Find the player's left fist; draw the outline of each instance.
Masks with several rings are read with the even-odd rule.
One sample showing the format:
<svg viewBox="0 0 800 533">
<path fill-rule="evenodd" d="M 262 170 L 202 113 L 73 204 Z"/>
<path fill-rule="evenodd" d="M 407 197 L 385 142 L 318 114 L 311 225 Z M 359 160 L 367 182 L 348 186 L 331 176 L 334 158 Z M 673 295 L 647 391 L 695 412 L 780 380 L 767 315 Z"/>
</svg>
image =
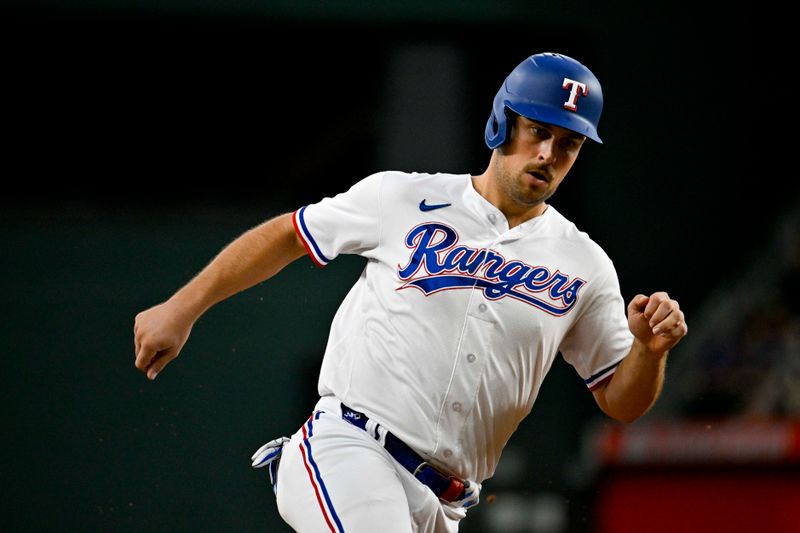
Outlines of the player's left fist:
<svg viewBox="0 0 800 533">
<path fill-rule="evenodd" d="M 687 334 L 688 330 L 684 315 L 677 301 L 670 298 L 666 292 L 656 292 L 649 296 L 640 294 L 635 296 L 628 305 L 628 321 L 630 330 L 637 339 L 644 344 L 649 351 L 661 355 L 665 353 L 673 347 Z"/>
</svg>

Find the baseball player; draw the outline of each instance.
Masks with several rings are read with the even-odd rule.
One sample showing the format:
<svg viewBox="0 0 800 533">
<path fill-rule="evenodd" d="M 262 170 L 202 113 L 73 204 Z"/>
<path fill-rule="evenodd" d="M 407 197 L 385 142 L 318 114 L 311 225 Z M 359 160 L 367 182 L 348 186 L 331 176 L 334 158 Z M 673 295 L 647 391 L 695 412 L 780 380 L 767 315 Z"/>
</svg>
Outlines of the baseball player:
<svg viewBox="0 0 800 533">
<path fill-rule="evenodd" d="M 498 90 L 484 136 L 492 155 L 484 174 L 469 175 L 380 172 L 359 181 L 348 191 L 265 222 L 234 240 L 200 273 L 165 302 L 138 314 L 134 323 L 136 366 L 152 380 L 179 354 L 196 320 L 211 306 L 270 277 L 304 254 L 321 268 L 342 253 L 367 257 L 367 265 L 334 317 L 318 383 L 320 398 L 312 414 L 294 435 L 268 442 L 252 456 L 253 467 L 267 467 L 282 518 L 299 533 L 366 533 L 455 532 L 468 509 L 478 503 L 481 483 L 493 475 L 506 442 L 532 408 L 541 384 L 558 353 L 575 368 L 603 411 L 616 420 L 631 422 L 649 410 L 661 391 L 667 353 L 688 331 L 680 305 L 664 292 L 634 296 L 625 310 L 614 265 L 602 249 L 547 202 L 572 167 L 586 139 L 601 143 L 597 130 L 603 101 L 600 83 L 588 68 L 568 56 L 544 52 L 527 58 L 513 70 Z"/>
</svg>

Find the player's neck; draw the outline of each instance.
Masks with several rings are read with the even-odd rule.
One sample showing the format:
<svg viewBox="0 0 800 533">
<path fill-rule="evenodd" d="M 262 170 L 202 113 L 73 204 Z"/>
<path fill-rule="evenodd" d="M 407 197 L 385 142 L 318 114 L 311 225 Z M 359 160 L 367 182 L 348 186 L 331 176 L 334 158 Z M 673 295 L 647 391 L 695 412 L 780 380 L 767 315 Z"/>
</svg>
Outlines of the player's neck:
<svg viewBox="0 0 800 533">
<path fill-rule="evenodd" d="M 495 182 L 488 177 L 487 173 L 476 176 L 472 176 L 472 184 L 476 191 L 490 203 L 503 213 L 508 223 L 509 229 L 513 228 L 531 219 L 543 214 L 547 208 L 547 204 L 542 202 L 533 206 L 526 206 L 518 204 L 501 192 L 498 187 L 494 186 Z"/>
</svg>

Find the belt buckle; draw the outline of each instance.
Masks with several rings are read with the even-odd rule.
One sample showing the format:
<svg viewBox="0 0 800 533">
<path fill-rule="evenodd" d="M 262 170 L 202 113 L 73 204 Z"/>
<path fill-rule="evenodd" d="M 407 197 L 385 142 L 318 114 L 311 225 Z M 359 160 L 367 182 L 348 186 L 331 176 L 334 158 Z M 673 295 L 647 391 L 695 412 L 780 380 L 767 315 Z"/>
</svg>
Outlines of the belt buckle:
<svg viewBox="0 0 800 533">
<path fill-rule="evenodd" d="M 450 483 L 447 489 L 440 495 L 438 495 L 439 498 L 447 502 L 452 502 L 459 498 L 463 493 L 465 489 L 465 483 L 461 480 L 454 476 L 447 475 L 443 473 L 427 461 L 424 461 L 417 466 L 412 474 L 415 478 L 419 479 L 418 474 L 424 467 L 428 466 L 442 477 L 448 479 Z"/>
<path fill-rule="evenodd" d="M 424 461 L 418 465 L 412 474 L 416 479 L 418 477 L 417 476 L 421 469 L 426 466 L 430 466 L 433 468 L 428 461 Z"/>
</svg>

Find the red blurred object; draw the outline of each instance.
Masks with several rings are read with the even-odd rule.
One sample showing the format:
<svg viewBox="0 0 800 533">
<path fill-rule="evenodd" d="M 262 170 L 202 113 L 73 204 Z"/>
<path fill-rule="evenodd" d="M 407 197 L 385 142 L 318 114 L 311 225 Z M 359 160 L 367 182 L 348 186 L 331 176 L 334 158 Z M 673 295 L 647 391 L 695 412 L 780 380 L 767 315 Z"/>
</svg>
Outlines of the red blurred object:
<svg viewBox="0 0 800 533">
<path fill-rule="evenodd" d="M 745 464 L 800 463 L 800 422 L 781 420 L 727 420 L 721 421 L 661 422 L 640 424 L 629 426 L 605 425 L 593 434 L 592 441 L 593 455 L 604 465 L 663 464 Z"/>
<path fill-rule="evenodd" d="M 595 532 L 604 533 L 800 533 L 800 423 L 792 421 L 743 421 L 717 422 L 661 422 L 624 427 L 607 425 L 593 434 L 592 447 L 602 469 L 595 509 Z"/>
</svg>

